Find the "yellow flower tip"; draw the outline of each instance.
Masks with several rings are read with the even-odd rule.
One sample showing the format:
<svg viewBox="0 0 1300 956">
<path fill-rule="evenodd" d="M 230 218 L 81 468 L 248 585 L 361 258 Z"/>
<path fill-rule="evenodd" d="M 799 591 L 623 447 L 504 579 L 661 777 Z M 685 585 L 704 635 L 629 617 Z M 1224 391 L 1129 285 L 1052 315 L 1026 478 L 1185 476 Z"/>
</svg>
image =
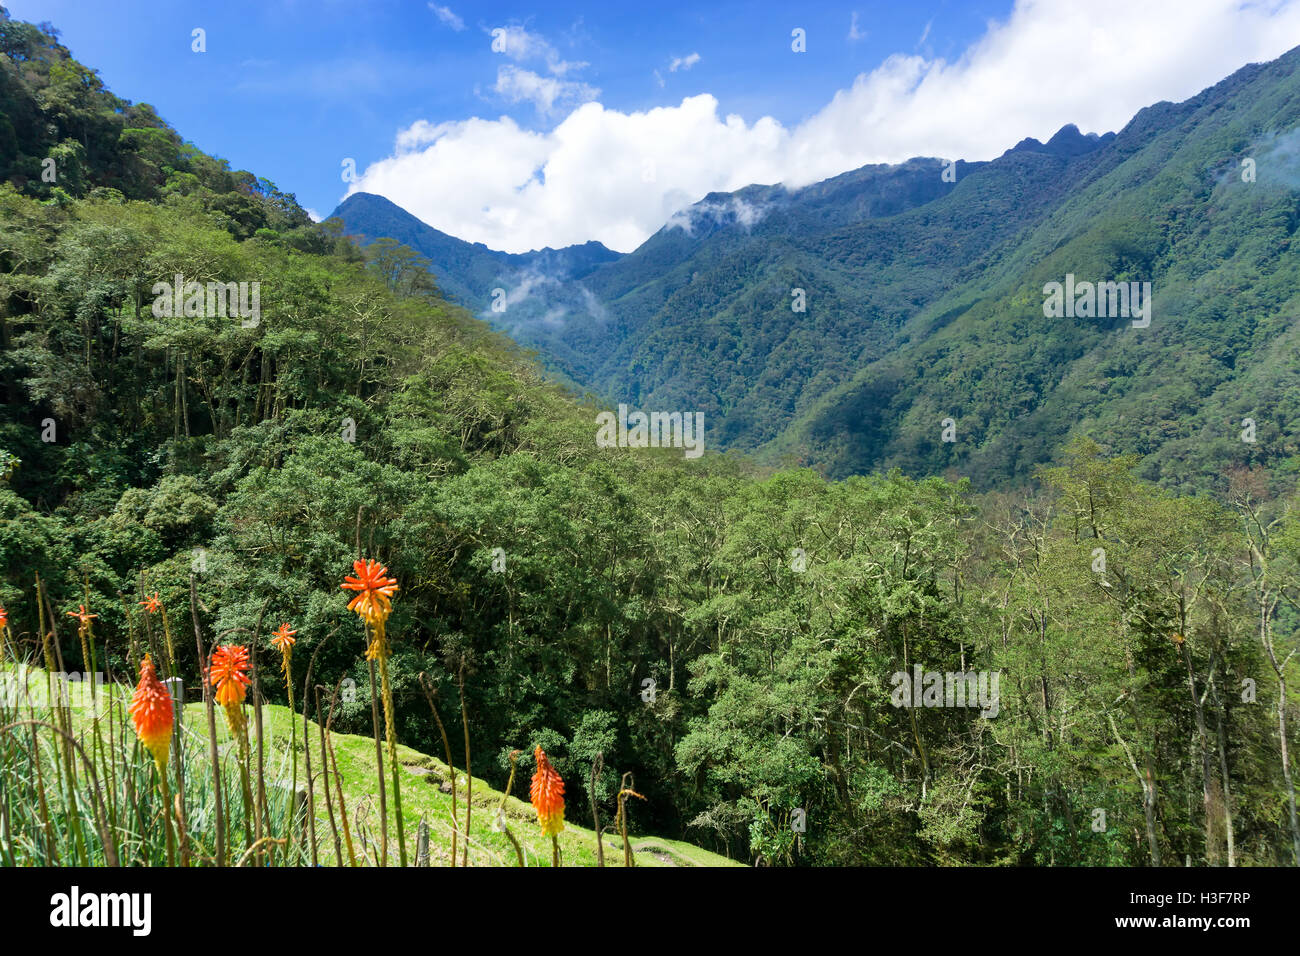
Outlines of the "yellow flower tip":
<svg viewBox="0 0 1300 956">
<path fill-rule="evenodd" d="M 366 652 L 366 659 L 373 661 L 388 657 L 391 653 L 386 640 L 384 619 L 381 619 L 377 622 L 371 624 L 373 635 Z"/>
<path fill-rule="evenodd" d="M 244 727 L 244 717 L 240 702 L 231 702 L 223 703 L 223 707 L 229 729 L 232 735 L 238 738 Z"/>
</svg>

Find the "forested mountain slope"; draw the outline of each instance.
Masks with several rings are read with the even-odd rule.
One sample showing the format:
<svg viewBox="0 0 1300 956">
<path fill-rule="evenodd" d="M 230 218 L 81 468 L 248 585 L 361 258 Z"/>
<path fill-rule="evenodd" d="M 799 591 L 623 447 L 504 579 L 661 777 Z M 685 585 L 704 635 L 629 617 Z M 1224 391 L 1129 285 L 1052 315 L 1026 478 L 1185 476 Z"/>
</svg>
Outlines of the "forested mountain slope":
<svg viewBox="0 0 1300 956">
<path fill-rule="evenodd" d="M 1110 447 L 1146 455 L 1145 473 L 1164 482 L 1224 490 L 1223 458 L 1242 464 L 1280 462 L 1300 449 L 1300 380 L 1292 292 L 1300 278 L 1290 244 L 1300 202 L 1298 50 L 1271 63 L 1250 66 L 1182 104 L 1161 103 L 1142 111 L 1118 134 L 1084 136 L 1068 126 L 1044 145 L 1028 139 L 992 162 L 971 164 L 919 159 L 894 167 L 866 167 L 800 190 L 761 186 L 709 197 L 680 214 L 634 252 L 574 277 L 563 272 L 496 273 L 513 298 L 505 315 L 491 313 L 481 285 L 473 295 L 482 316 L 541 353 L 547 364 L 596 394 L 640 408 L 703 410 L 714 444 L 753 450 L 768 460 L 798 460 L 837 476 L 897 466 L 914 475 L 945 471 L 970 476 L 982 487 L 1025 481 L 1077 434 L 1103 435 Z M 1152 326 L 1134 330 L 1126 318 L 1044 318 L 1043 287 L 1070 274 L 1082 281 L 1150 282 L 1154 298 Z M 368 199 L 354 195 L 341 211 L 347 230 L 373 221 Z M 459 282 L 458 262 L 449 255 L 433 271 Z M 1256 422 L 1256 442 L 1240 441 L 1245 417 Z M 946 418 L 956 422 L 956 442 L 941 440 Z M 799 289 L 807 311 L 792 310 Z"/>
<path fill-rule="evenodd" d="M 344 200 L 331 216 L 343 220 L 347 234 L 364 243 L 381 238 L 391 238 L 425 256 L 436 270 L 440 288 L 447 298 L 473 311 L 490 307 L 493 287 L 516 280 L 517 276 L 533 271 L 579 279 L 600 265 L 618 259 L 620 255 L 594 241 L 557 250 L 547 249 L 521 254 L 512 254 L 491 250 L 481 243 L 468 243 L 428 226 L 385 198 L 367 193 L 356 193 Z"/>
<path fill-rule="evenodd" d="M 1112 447 L 1145 455 L 1144 472 L 1172 487 L 1226 489 L 1225 464 L 1279 463 L 1300 450 L 1300 326 L 1296 323 L 1300 262 L 1291 241 L 1300 219 L 1300 162 L 1294 145 L 1300 135 L 1300 50 L 1271 63 L 1247 68 L 1184 104 L 1160 104 L 1143 111 L 1108 145 L 1089 158 L 1072 185 L 1044 217 L 975 277 L 910 317 L 889 350 L 805 413 L 779 444 L 788 449 L 805 449 L 835 473 L 894 466 L 930 473 L 948 468 L 989 481 L 1021 477 L 1075 435 L 1098 435 Z M 1127 318 L 1045 318 L 1043 288 L 1071 274 L 1084 281 L 1151 282 L 1154 306 L 1149 328 L 1135 328 Z M 957 443 L 941 444 L 939 420 L 950 416 L 959 422 Z M 979 185 L 972 176 L 948 200 L 960 201 Z M 1247 417 L 1255 423 L 1255 442 L 1241 440 Z"/>
</svg>

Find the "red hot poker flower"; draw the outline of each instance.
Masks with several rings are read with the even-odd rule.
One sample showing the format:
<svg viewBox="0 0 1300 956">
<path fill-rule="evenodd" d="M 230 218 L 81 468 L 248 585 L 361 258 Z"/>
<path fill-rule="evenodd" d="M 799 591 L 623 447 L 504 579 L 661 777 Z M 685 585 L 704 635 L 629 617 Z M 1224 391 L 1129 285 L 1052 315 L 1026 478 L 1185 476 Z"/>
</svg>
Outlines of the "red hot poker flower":
<svg viewBox="0 0 1300 956">
<path fill-rule="evenodd" d="M 162 607 L 157 591 L 153 595 L 149 595 L 143 600 L 138 603 L 143 608 L 150 614 L 157 613 Z"/>
<path fill-rule="evenodd" d="M 172 698 L 158 676 L 150 656 L 146 654 L 140 665 L 140 679 L 129 706 L 137 735 L 144 746 L 153 754 L 160 774 L 165 773 L 171 740 L 174 715 Z"/>
<path fill-rule="evenodd" d="M 288 622 L 282 624 L 272 635 L 271 644 L 283 653 L 293 646 L 296 642 L 295 636 L 298 631 L 290 629 Z"/>
<path fill-rule="evenodd" d="M 396 579 L 387 577 L 388 569 L 372 559 L 354 561 L 355 576 L 346 576 L 341 588 L 357 592 L 348 605 L 348 609 L 354 611 L 365 621 L 373 627 L 381 626 L 391 610 L 390 598 L 399 588 Z"/>
<path fill-rule="evenodd" d="M 534 753 L 537 769 L 532 778 L 530 790 L 530 800 L 538 815 L 538 820 L 544 835 L 556 836 L 564 829 L 564 785 L 561 777 L 553 768 L 541 747 L 537 746 Z"/>
<path fill-rule="evenodd" d="M 98 614 L 89 613 L 85 605 L 79 605 L 79 610 L 76 612 L 66 612 L 67 616 L 79 619 L 79 629 L 85 630 L 89 626 L 90 620 L 98 617 Z"/>
<path fill-rule="evenodd" d="M 249 656 L 247 648 L 237 645 L 222 645 L 213 652 L 211 665 L 208 670 L 208 681 L 216 687 L 216 702 L 224 707 L 241 704 L 246 694 L 246 688 L 251 682 L 246 673 L 249 665 Z"/>
</svg>

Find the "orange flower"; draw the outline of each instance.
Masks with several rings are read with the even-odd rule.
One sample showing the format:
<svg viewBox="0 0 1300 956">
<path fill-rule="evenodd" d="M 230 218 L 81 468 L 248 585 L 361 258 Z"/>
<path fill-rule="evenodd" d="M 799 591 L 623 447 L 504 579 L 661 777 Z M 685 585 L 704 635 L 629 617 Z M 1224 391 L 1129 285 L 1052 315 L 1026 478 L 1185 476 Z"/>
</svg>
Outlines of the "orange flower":
<svg viewBox="0 0 1300 956">
<path fill-rule="evenodd" d="M 271 644 L 283 653 L 286 653 L 296 642 L 294 635 L 296 635 L 296 630 L 291 630 L 287 622 L 281 625 L 277 630 L 272 633 Z"/>
<path fill-rule="evenodd" d="M 564 829 L 564 785 L 561 777 L 553 768 L 541 747 L 537 746 L 534 754 L 537 765 L 537 769 L 532 778 L 530 790 L 530 800 L 538 815 L 538 820 L 544 835 L 556 836 Z"/>
<path fill-rule="evenodd" d="M 216 702 L 228 709 L 242 703 L 250 680 L 245 672 L 249 665 L 249 657 L 247 648 L 236 645 L 222 645 L 213 652 L 211 665 L 208 670 L 208 681 L 216 686 Z"/>
<path fill-rule="evenodd" d="M 348 605 L 348 609 L 354 611 L 367 623 L 376 628 L 381 628 L 391 610 L 390 596 L 399 589 L 395 579 L 386 577 L 388 572 L 386 567 L 373 560 L 354 561 L 355 576 L 346 576 L 341 588 L 358 592 Z"/>
<path fill-rule="evenodd" d="M 7 610 L 2 606 L 0 606 L 0 628 L 3 628 L 7 626 L 8 622 Z"/>
<path fill-rule="evenodd" d="M 79 612 L 66 612 L 66 616 L 74 617 L 79 620 L 79 630 L 83 630 L 89 627 L 91 619 L 97 618 L 98 614 L 89 613 L 85 605 L 79 605 Z"/>
<path fill-rule="evenodd" d="M 153 754 L 160 774 L 165 772 L 168 759 L 174 715 L 172 698 L 158 676 L 150 656 L 146 654 L 140 665 L 140 679 L 129 706 L 137 735 L 143 745 Z"/>
<path fill-rule="evenodd" d="M 157 613 L 162 607 L 157 591 L 154 594 L 146 597 L 145 600 L 139 602 L 140 606 L 146 609 L 147 613 Z"/>
</svg>

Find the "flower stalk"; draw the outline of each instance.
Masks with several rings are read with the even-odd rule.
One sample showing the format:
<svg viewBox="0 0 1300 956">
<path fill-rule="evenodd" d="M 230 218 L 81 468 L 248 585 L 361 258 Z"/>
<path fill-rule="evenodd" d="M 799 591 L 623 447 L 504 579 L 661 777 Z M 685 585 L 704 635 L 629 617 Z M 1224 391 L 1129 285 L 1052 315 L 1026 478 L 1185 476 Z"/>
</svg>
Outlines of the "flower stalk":
<svg viewBox="0 0 1300 956">
<path fill-rule="evenodd" d="M 341 588 L 356 593 L 347 606 L 361 618 L 369 640 L 366 657 L 373 664 L 378 663 L 390 768 L 392 775 L 400 864 L 403 868 L 407 865 L 402 816 L 399 768 L 397 758 L 394 707 L 387 661 L 390 652 L 386 636 L 386 621 L 391 611 L 391 597 L 399 588 L 396 579 L 387 577 L 387 568 L 375 561 L 367 559 L 354 562 L 355 576 L 346 576 Z"/>
</svg>

